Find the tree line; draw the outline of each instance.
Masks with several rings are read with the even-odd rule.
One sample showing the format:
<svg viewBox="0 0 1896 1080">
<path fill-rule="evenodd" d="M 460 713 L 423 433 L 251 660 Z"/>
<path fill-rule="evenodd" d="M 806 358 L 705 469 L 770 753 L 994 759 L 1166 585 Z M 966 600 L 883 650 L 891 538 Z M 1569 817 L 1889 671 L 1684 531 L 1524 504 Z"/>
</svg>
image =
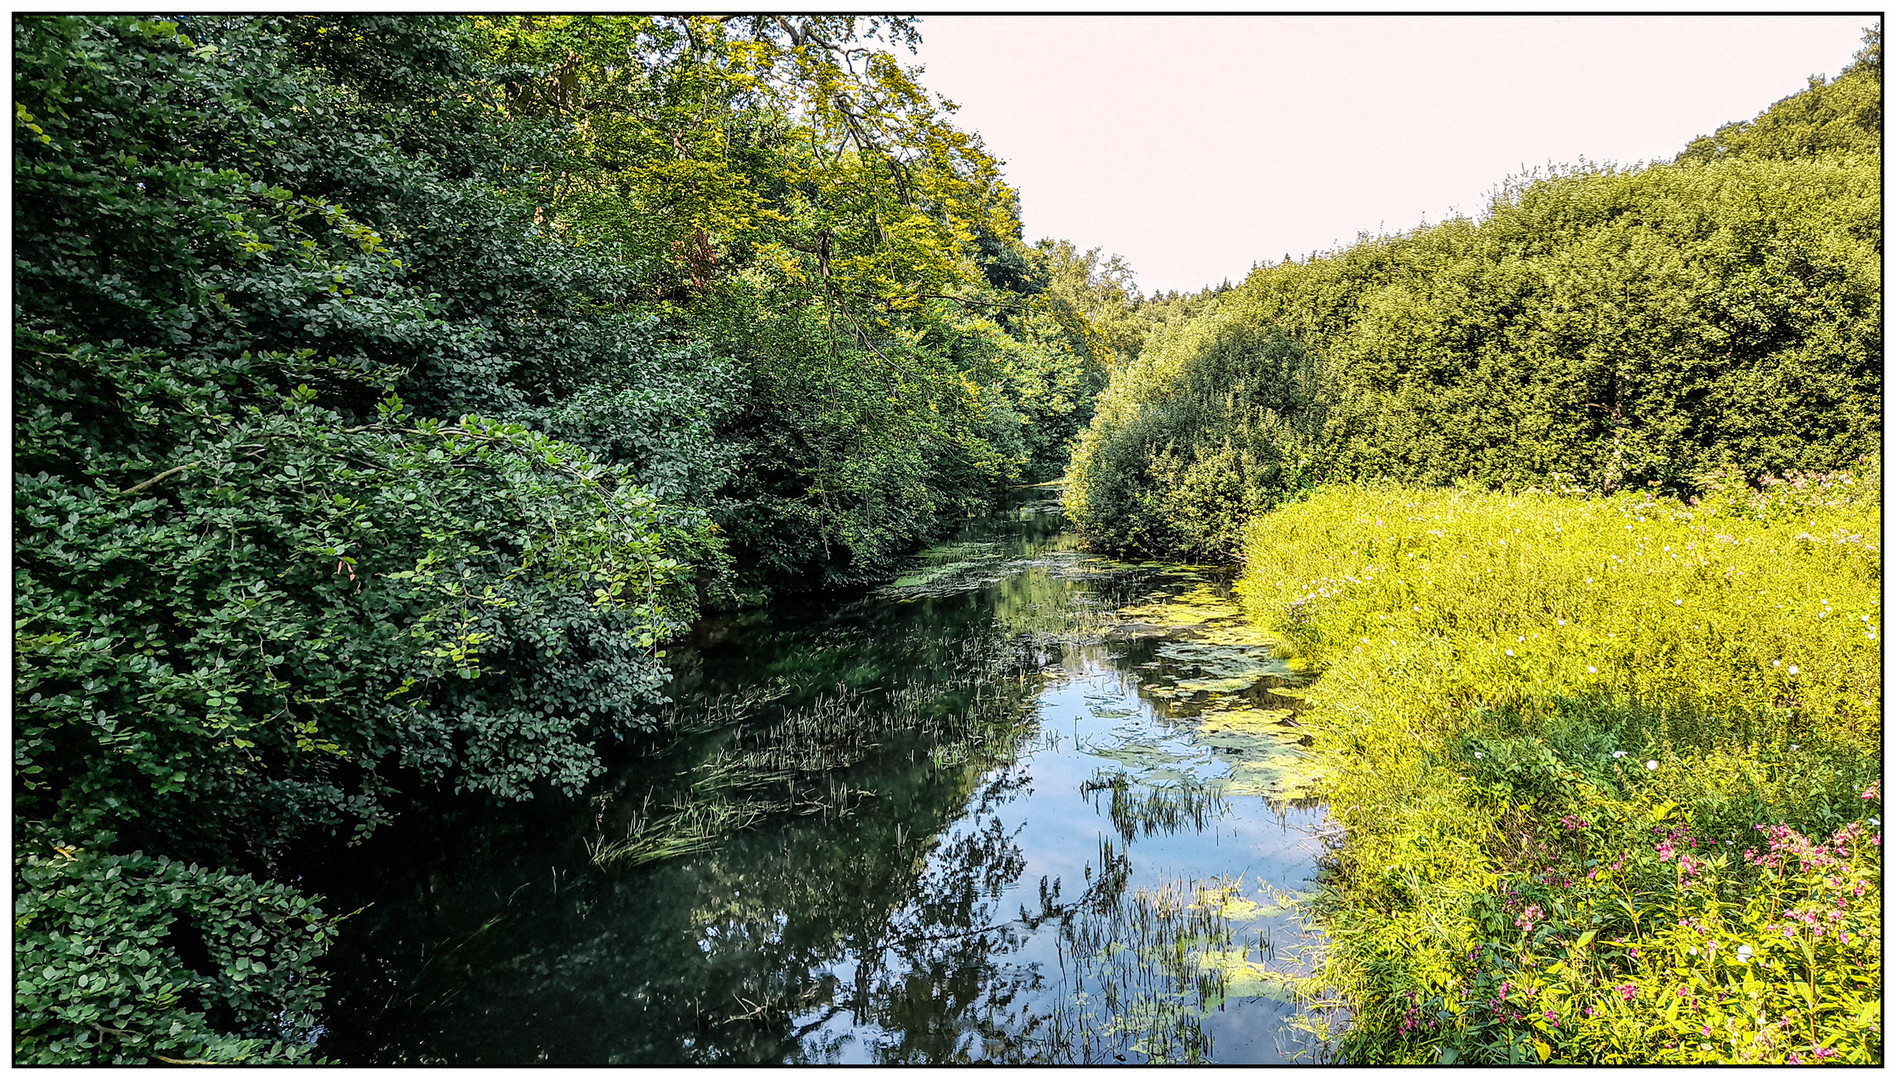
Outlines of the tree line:
<svg viewBox="0 0 1896 1080">
<path fill-rule="evenodd" d="M 703 610 L 875 579 L 1014 483 L 1059 474 L 1114 348 L 1073 291 L 1096 274 L 1071 245 L 1026 245 L 998 162 L 896 58 L 917 36 L 913 20 L 848 17 L 18 16 L 14 19 L 15 1060 L 25 1062 L 305 1060 L 322 1005 L 318 959 L 337 922 L 283 879 L 301 842 L 367 834 L 417 791 L 449 789 L 502 800 L 577 789 L 601 772 L 600 746 L 651 728 L 667 682 L 664 642 Z"/>
<path fill-rule="evenodd" d="M 1255 269 L 1239 287 L 1194 298 L 1150 326 L 1136 361 L 1117 369 L 1074 458 L 1066 501 L 1088 541 L 1103 548 L 1210 558 L 1232 557 L 1244 525 L 1257 514 L 1323 480 L 1385 478 L 1409 483 L 1564 488 L 1603 493 L 1635 486 L 1691 498 L 1712 474 L 1750 478 L 1842 466 L 1881 449 L 1881 31 L 1873 29 L 1848 69 L 1689 146 L 1674 161 L 1627 169 L 1583 164 L 1508 181 L 1481 215 L 1358 242 L 1321 258 Z"/>
</svg>

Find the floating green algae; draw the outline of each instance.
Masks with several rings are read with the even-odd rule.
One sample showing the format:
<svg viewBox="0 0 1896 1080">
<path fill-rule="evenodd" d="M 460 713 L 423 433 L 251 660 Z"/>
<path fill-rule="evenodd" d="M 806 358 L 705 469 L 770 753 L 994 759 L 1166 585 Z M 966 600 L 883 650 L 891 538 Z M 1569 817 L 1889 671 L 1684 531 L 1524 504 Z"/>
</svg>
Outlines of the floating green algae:
<svg viewBox="0 0 1896 1080">
<path fill-rule="evenodd" d="M 1110 746 L 1090 744 L 1084 746 L 1085 751 L 1093 756 L 1117 763 L 1130 772 L 1139 782 L 1149 784 L 1192 781 L 1196 778 L 1197 768 L 1210 762 L 1209 753 L 1202 751 L 1183 753 L 1148 742 L 1126 741 Z"/>
<path fill-rule="evenodd" d="M 1242 707 L 1206 714 L 1196 726 L 1194 740 L 1212 747 L 1230 763 L 1229 794 L 1256 795 L 1279 801 L 1313 797 L 1320 779 L 1311 757 L 1299 747 L 1304 737 L 1290 710 Z"/>
<path fill-rule="evenodd" d="M 897 588 L 910 588 L 928 585 L 971 569 L 980 564 L 970 561 L 957 561 L 925 566 L 898 578 L 891 584 Z"/>
<path fill-rule="evenodd" d="M 1200 969 L 1212 974 L 1222 987 L 1222 993 L 1207 998 L 1207 1006 L 1218 1008 L 1224 1000 L 1238 998 L 1263 998 L 1293 1005 L 1296 1000 L 1288 980 L 1283 974 L 1273 971 L 1270 966 L 1250 959 L 1250 948 L 1242 947 L 1221 949 L 1208 947 L 1196 953 L 1196 961 Z M 1235 918 L 1251 918 L 1256 916 L 1231 916 Z"/>
<path fill-rule="evenodd" d="M 1245 676 L 1189 680 L 1182 680 L 1174 684 L 1174 694 L 1230 694 L 1240 692 L 1256 684 L 1262 674 Z"/>
<path fill-rule="evenodd" d="M 1289 677 L 1292 673 L 1285 660 L 1279 659 L 1268 647 L 1246 644 L 1232 644 L 1193 639 L 1170 642 L 1157 647 L 1155 654 L 1159 660 L 1186 669 L 1199 676 L 1212 679 L 1247 679 L 1253 682 L 1264 676 Z"/>
<path fill-rule="evenodd" d="M 1279 655 L 1280 643 L 1248 623 L 1233 600 L 1197 574 L 1180 574 L 1176 582 L 1118 610 L 1122 630 L 1138 631 L 1134 636 L 1162 638 L 1152 649 L 1152 660 L 1143 664 L 1140 691 L 1197 746 L 1205 748 L 1225 770 L 1223 792 L 1228 795 L 1256 795 L 1278 802 L 1314 797 L 1320 781 L 1311 758 L 1300 746 L 1308 740 L 1294 719 L 1296 696 L 1289 688 L 1309 680 L 1302 664 Z M 1114 759 L 1149 769 L 1159 764 L 1149 748 L 1127 746 Z M 1174 773 L 1184 757 L 1171 755 L 1179 760 L 1165 766 Z"/>
<path fill-rule="evenodd" d="M 1235 601 L 1220 596 L 1210 584 L 1200 584 L 1181 594 L 1164 594 L 1153 597 L 1146 602 L 1121 608 L 1118 615 L 1125 621 L 1183 629 L 1202 625 L 1213 620 L 1236 618 L 1242 614 Z"/>
</svg>

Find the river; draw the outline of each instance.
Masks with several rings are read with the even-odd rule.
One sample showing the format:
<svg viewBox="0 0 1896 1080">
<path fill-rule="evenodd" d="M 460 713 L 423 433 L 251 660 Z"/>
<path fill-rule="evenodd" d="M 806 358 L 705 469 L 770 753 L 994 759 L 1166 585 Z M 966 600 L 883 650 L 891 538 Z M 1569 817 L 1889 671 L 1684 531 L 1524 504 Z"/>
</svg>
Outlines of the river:
<svg viewBox="0 0 1896 1080">
<path fill-rule="evenodd" d="M 1318 1048 L 1284 983 L 1322 944 L 1288 902 L 1309 885 L 1324 850 L 1325 812 L 1309 795 L 1296 720 L 1304 678 L 1236 615 L 1228 569 L 1116 562 L 1078 552 L 1052 489 L 1034 488 L 917 560 L 911 573 L 876 591 L 705 621 L 669 655 L 676 675 L 667 737 L 619 760 L 587 795 L 492 808 L 468 801 L 407 817 L 310 881 L 351 916 L 335 952 L 319 1053 L 348 1064 L 501 1064 L 844 1062 L 1273 1062 L 1314 1059 Z"/>
</svg>

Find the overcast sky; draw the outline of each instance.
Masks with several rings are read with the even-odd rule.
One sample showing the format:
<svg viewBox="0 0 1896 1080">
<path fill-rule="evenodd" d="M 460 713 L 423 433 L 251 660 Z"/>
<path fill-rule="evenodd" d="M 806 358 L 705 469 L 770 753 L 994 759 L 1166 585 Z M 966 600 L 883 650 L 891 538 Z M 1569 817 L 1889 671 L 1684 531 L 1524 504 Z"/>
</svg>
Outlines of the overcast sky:
<svg viewBox="0 0 1896 1080">
<path fill-rule="evenodd" d="M 1022 197 L 1025 239 L 1052 236 L 1126 256 L 1147 293 L 1241 280 L 1254 262 L 1336 248 L 1361 232 L 1404 231 L 1458 211 L 1478 216 L 1492 190 L 1509 176 L 1547 163 L 1663 161 L 1724 122 L 1751 118 L 1819 73 L 1831 77 L 1849 62 L 1873 16 L 939 16 L 923 18 L 921 51 L 903 61 L 925 64 L 924 85 L 962 106 L 956 125 L 980 132 Z"/>
</svg>

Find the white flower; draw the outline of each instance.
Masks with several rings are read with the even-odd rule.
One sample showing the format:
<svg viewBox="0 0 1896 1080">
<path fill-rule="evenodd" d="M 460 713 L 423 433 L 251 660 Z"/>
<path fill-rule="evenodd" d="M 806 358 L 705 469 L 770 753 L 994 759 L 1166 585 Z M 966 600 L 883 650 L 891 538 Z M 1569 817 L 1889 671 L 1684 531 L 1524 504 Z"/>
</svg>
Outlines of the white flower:
<svg viewBox="0 0 1896 1080">
<path fill-rule="evenodd" d="M 1691 955 L 1696 956 L 1699 954 L 1699 950 L 1694 946 L 1688 948 L 1688 951 Z"/>
<path fill-rule="evenodd" d="M 1588 671 L 1590 673 L 1598 673 L 1598 668 L 1589 664 Z"/>
<path fill-rule="evenodd" d="M 1564 619 L 1557 619 L 1557 625 L 1564 627 L 1566 624 Z M 1867 616 L 1866 619 L 1867 622 Z"/>
<path fill-rule="evenodd" d="M 1799 674 L 1800 669 L 1797 665 L 1793 664 L 1788 666 L 1787 670 L 1789 675 L 1795 676 Z"/>
<path fill-rule="evenodd" d="M 1507 649 L 1509 650 L 1505 650 L 1505 654 L 1510 657 L 1514 657 L 1516 655 L 1512 649 Z"/>
<path fill-rule="evenodd" d="M 1656 770 L 1658 767 L 1657 761 L 1649 759 L 1645 763 L 1645 767 L 1650 771 Z"/>
<path fill-rule="evenodd" d="M 1480 759 L 1484 758 L 1484 754 L 1479 751 L 1475 751 L 1473 755 L 1475 758 Z"/>
<path fill-rule="evenodd" d="M 1629 751 L 1619 750 L 1612 753 L 1613 758 L 1618 759 L 1628 755 Z"/>
<path fill-rule="evenodd" d="M 1771 662 L 1773 667 L 1777 667 L 1781 665 L 1781 660 L 1775 659 Z"/>
<path fill-rule="evenodd" d="M 1879 817 L 1874 817 L 1874 816 L 1867 819 L 1868 824 L 1874 827 L 1880 827 L 1881 822 Z"/>
<path fill-rule="evenodd" d="M 1682 601 L 1676 598 L 1673 602 L 1675 606 L 1682 606 Z"/>
<path fill-rule="evenodd" d="M 1793 744 L 1788 745 L 1790 750 L 1794 751 L 1799 749 L 1799 744 Z"/>
<path fill-rule="evenodd" d="M 1525 636 L 1517 636 L 1517 643 L 1524 643 L 1526 639 Z"/>
<path fill-rule="evenodd" d="M 1748 961 L 1753 954 L 1752 948 L 1748 945 L 1740 945 L 1737 949 L 1735 955 L 1741 961 Z"/>
</svg>

